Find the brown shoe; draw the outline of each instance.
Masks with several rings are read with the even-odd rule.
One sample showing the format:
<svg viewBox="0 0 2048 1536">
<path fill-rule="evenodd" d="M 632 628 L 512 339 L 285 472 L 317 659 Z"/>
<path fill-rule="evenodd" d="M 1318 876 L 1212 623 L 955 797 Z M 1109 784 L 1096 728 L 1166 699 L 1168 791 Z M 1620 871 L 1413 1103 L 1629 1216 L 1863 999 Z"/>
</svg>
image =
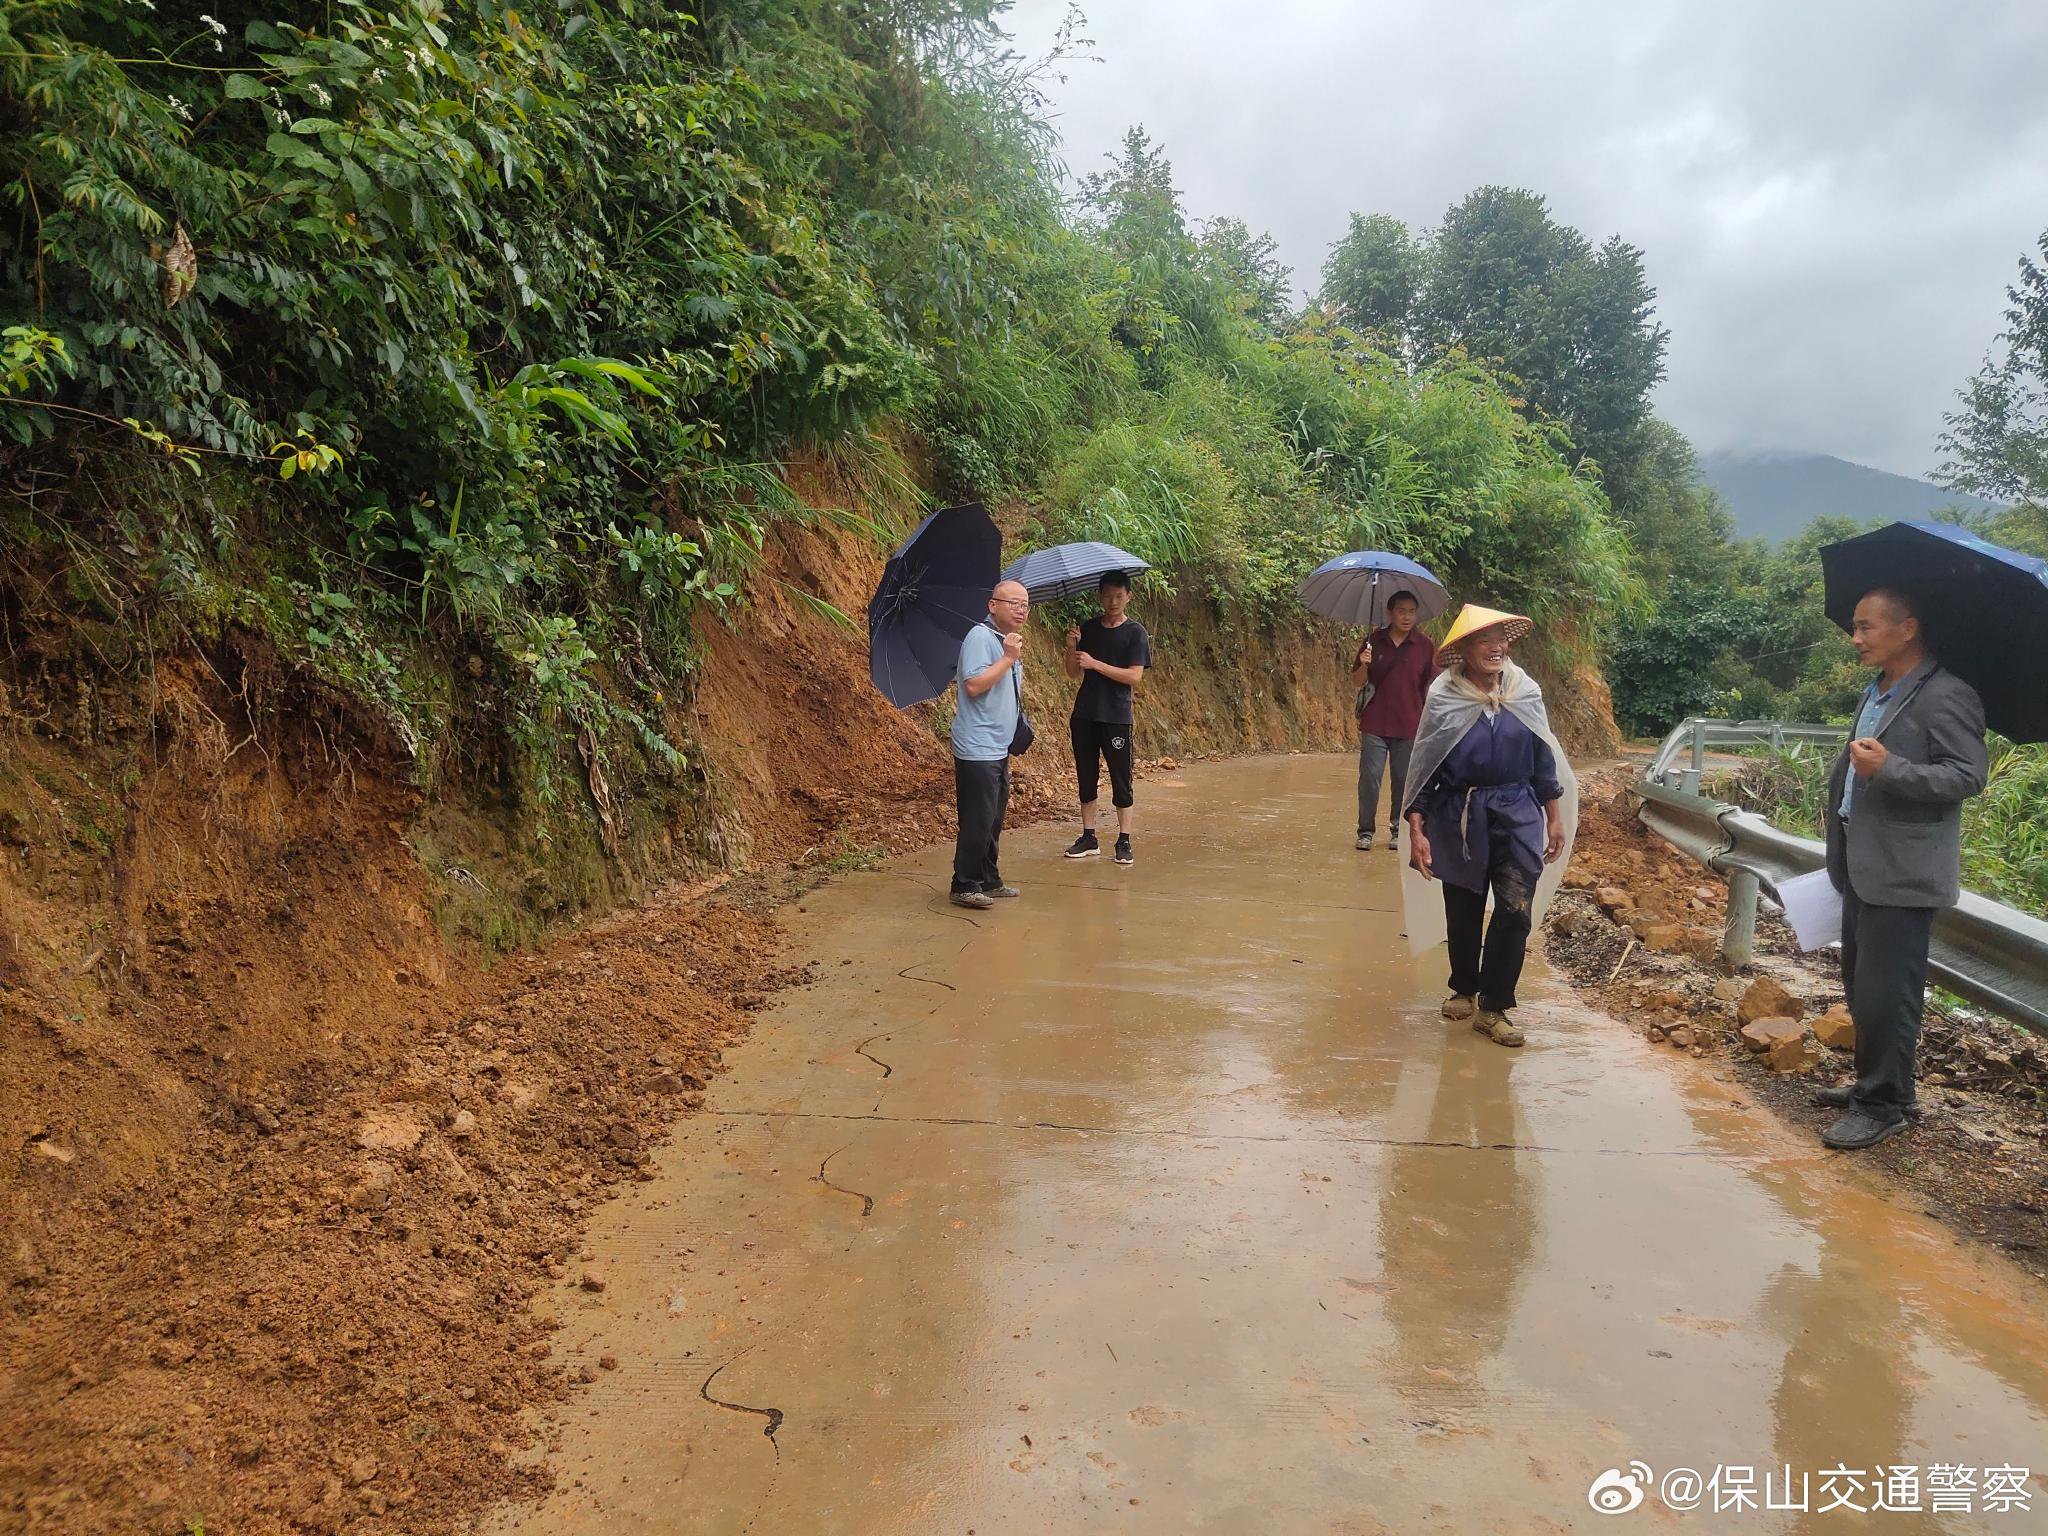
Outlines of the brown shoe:
<svg viewBox="0 0 2048 1536">
<path fill-rule="evenodd" d="M 1525 1042 L 1524 1033 L 1503 1013 L 1489 1009 L 1481 1009 L 1472 1022 L 1475 1031 L 1485 1035 L 1496 1043 L 1507 1047 L 1521 1047 Z"/>
<path fill-rule="evenodd" d="M 1443 1002 L 1440 1012 L 1445 1019 L 1453 1021 L 1462 1021 L 1470 1019 L 1474 1016 L 1477 1006 L 1475 997 L 1471 994 L 1453 993 Z"/>
</svg>

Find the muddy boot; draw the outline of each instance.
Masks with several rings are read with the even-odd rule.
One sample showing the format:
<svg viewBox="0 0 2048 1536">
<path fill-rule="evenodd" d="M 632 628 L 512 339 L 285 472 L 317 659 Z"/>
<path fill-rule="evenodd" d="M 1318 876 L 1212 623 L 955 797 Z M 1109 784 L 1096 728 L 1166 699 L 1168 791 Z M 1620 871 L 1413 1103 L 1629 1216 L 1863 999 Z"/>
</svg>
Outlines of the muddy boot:
<svg viewBox="0 0 2048 1536">
<path fill-rule="evenodd" d="M 1472 994 L 1453 993 L 1443 1002 L 1440 1012 L 1445 1019 L 1453 1021 L 1462 1021 L 1473 1018 L 1477 1007 L 1475 998 Z"/>
<path fill-rule="evenodd" d="M 1489 1009 L 1478 1010 L 1473 1022 L 1475 1031 L 1485 1035 L 1496 1043 L 1504 1046 L 1517 1047 L 1524 1045 L 1525 1039 L 1522 1031 L 1503 1013 Z"/>
</svg>

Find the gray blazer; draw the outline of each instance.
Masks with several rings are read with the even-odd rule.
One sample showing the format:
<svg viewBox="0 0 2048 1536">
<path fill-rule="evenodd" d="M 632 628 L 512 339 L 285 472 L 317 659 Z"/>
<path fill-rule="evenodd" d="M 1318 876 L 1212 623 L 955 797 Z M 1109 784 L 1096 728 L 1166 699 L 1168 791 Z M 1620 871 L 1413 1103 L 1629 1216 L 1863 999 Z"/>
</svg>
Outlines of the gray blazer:
<svg viewBox="0 0 2048 1536">
<path fill-rule="evenodd" d="M 1984 789 L 1989 767 L 1982 702 L 1974 688 L 1930 659 L 1901 679 L 1894 698 L 1873 733 L 1888 749 L 1889 757 L 1874 777 L 1858 781 L 1846 830 L 1838 814 L 1850 760 L 1845 746 L 1830 774 L 1825 810 L 1828 872 L 1837 890 L 1852 888 L 1859 899 L 1874 906 L 1952 907 L 1960 895 L 1960 823 L 1962 802 Z"/>
</svg>

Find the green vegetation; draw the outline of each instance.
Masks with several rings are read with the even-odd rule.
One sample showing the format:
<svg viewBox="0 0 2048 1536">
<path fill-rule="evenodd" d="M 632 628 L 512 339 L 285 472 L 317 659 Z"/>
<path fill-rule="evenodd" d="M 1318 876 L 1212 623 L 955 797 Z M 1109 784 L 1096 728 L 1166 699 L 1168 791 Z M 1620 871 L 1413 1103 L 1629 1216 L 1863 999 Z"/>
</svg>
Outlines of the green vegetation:
<svg viewBox="0 0 2048 1536">
<path fill-rule="evenodd" d="M 2048 755 L 2036 748 L 2019 748 L 1994 736 L 1991 743 L 1991 769 L 1985 793 L 1965 803 L 1963 815 L 1963 869 L 1965 886 L 1994 900 L 2048 917 L 2048 825 L 2040 811 L 2048 802 Z M 1737 782 L 1721 786 L 1717 792 L 1732 794 L 1775 824 L 1807 836 L 1821 837 L 1823 808 L 1833 752 L 1796 747 L 1785 751 L 1757 750 Z"/>
<path fill-rule="evenodd" d="M 1191 225 L 1162 150 L 1135 129 L 1120 156 L 1064 201 L 1032 64 L 1008 51 L 995 0 L 721 0 L 688 14 L 640 0 L 519 12 L 487 1 L 340 4 L 321 18 L 121 0 L 26 0 L 0 17 L 0 171 L 16 222 L 0 271 L 12 315 L 0 357 L 10 585 L 87 622 L 172 635 L 251 628 L 390 721 L 433 776 L 457 740 L 503 753 L 512 801 L 540 820 L 591 811 L 567 785 L 675 779 L 688 745 L 669 706 L 692 672 L 698 616 L 734 605 L 774 524 L 805 516 L 779 472 L 792 451 L 820 454 L 901 510 L 915 463 L 930 465 L 931 495 L 1024 498 L 1044 536 L 1109 536 L 1157 563 L 1161 585 L 1222 607 L 1279 613 L 1304 570 L 1348 546 L 1394 543 L 1433 561 L 1462 588 L 1557 621 L 1564 645 L 1590 652 L 1597 619 L 1637 596 L 1626 544 L 1564 421 L 1521 408 L 1510 383 L 1457 347 L 1417 356 L 1316 312 L 1296 317 L 1270 239 L 1227 217 Z"/>
</svg>

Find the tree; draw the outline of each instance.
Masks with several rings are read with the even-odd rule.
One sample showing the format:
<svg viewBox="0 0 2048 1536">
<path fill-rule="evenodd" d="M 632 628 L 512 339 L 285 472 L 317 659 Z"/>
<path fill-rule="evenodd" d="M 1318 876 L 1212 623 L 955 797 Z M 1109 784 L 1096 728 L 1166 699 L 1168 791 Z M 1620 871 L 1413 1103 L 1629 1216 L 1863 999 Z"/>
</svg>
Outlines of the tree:
<svg viewBox="0 0 2048 1536">
<path fill-rule="evenodd" d="M 1292 269 L 1278 261 L 1277 244 L 1269 232 L 1254 234 L 1242 219 L 1224 216 L 1207 221 L 1198 240 L 1202 263 L 1217 279 L 1243 297 L 1247 317 L 1268 328 L 1278 327 L 1289 315 L 1292 290 Z"/>
<path fill-rule="evenodd" d="M 1661 591 L 1675 579 L 1704 585 L 1731 580 L 1730 546 L 1735 531 L 1733 518 L 1714 490 L 1703 482 L 1695 449 L 1682 433 L 1661 419 L 1650 418 L 1638 433 L 1638 450 L 1605 470 L 1603 477 L 1621 523 L 1628 532 L 1642 573 L 1653 590 Z"/>
<path fill-rule="evenodd" d="M 1133 125 L 1124 135 L 1121 152 L 1109 154 L 1110 168 L 1082 177 L 1079 200 L 1086 222 L 1116 254 L 1127 259 L 1156 255 L 1164 251 L 1182 255 L 1190 242 L 1184 213 L 1164 148 L 1152 140 L 1142 125 Z"/>
<path fill-rule="evenodd" d="M 1439 350 L 1459 345 L 1478 357 L 1496 358 L 1521 382 L 1531 405 L 1567 424 L 1578 447 L 1607 469 L 1642 449 L 1637 433 L 1649 416 L 1649 394 L 1663 377 L 1668 332 L 1652 317 L 1654 293 L 1644 272 L 1642 251 L 1615 236 L 1596 249 L 1579 231 L 1552 219 L 1543 196 L 1527 190 L 1489 186 L 1478 189 L 1448 211 L 1433 243 L 1429 276 L 1419 307 L 1418 328 L 1425 343 Z"/>
<path fill-rule="evenodd" d="M 2035 504 L 2048 502 L 2048 230 L 2039 239 L 2040 262 L 2022 254 L 2018 282 L 2008 288 L 2007 329 L 1996 338 L 2006 346 L 2004 358 L 1988 357 L 1981 372 L 1960 391 L 1961 409 L 1946 416 L 1941 446 L 1948 457 L 1935 477 L 1950 488 L 1998 499 Z"/>
<path fill-rule="evenodd" d="M 1082 178 L 1079 197 L 1083 230 L 1116 260 L 1118 288 L 1112 334 L 1148 372 L 1150 382 L 1159 383 L 1168 349 L 1183 344 L 1208 353 L 1228 344 L 1230 306 L 1228 289 L 1203 270 L 1165 151 L 1139 125 L 1125 133 L 1121 151 L 1109 156 L 1110 167 Z"/>
<path fill-rule="evenodd" d="M 1409 336 L 1428 265 L 1427 247 L 1413 236 L 1404 222 L 1385 214 L 1363 215 L 1352 213 L 1348 233 L 1334 245 L 1322 271 L 1321 302 L 1346 325 L 1398 348 Z"/>
</svg>

